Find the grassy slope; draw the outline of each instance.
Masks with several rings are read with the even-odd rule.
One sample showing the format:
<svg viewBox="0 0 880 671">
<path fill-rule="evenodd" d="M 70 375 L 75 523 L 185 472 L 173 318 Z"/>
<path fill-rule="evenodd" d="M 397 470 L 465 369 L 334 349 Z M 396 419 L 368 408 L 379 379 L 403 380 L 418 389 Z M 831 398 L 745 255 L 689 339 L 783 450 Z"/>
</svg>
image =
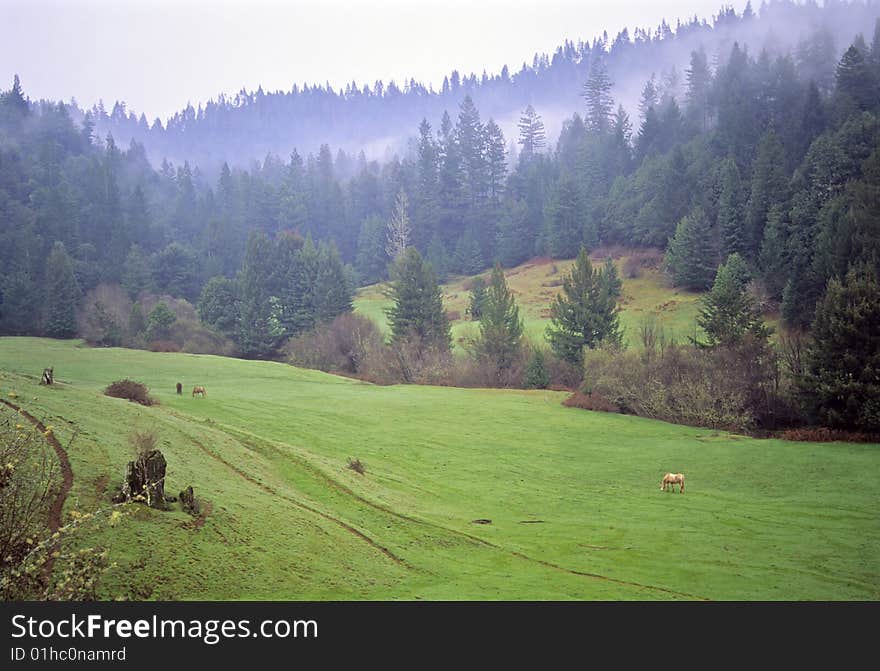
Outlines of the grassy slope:
<svg viewBox="0 0 880 671">
<path fill-rule="evenodd" d="M 624 279 L 621 303 L 621 324 L 624 329 L 625 339 L 630 345 L 638 345 L 638 332 L 641 321 L 648 315 L 654 315 L 666 334 L 681 341 L 693 334 L 699 295 L 671 287 L 665 275 L 655 270 L 644 270 L 638 279 Z M 528 337 L 534 342 L 543 342 L 546 328 L 549 322 L 549 306 L 560 289 L 561 280 L 571 269 L 574 260 L 551 261 L 534 259 L 519 266 L 506 270 L 505 275 L 518 303 Z M 448 311 L 460 313 L 461 317 L 453 322 L 453 335 L 456 342 L 463 338 L 477 335 L 476 324 L 465 318 L 470 292 L 464 288 L 471 278 L 459 277 L 443 285 L 444 304 Z M 360 289 L 355 301 L 355 310 L 373 319 L 386 331 L 387 325 L 384 310 L 391 304 L 383 293 L 383 285 L 374 285 Z M 623 258 L 616 261 L 619 272 Z M 594 263 L 601 263 L 600 259 L 594 259 Z M 488 281 L 488 273 L 482 274 Z"/>
<path fill-rule="evenodd" d="M 562 394 L 404 386 L 380 387 L 277 364 L 192 355 L 81 348 L 72 343 L 26 338 L 0 338 L 0 395 L 14 394 L 31 412 L 53 425 L 63 444 L 78 430 L 69 451 L 75 482 L 65 510 L 105 507 L 129 457 L 125 434 L 134 426 L 157 426 L 169 465 L 168 488 L 173 493 L 190 483 L 213 508 L 200 529 L 183 513 L 141 509 L 115 527 L 82 540 L 109 544 L 120 567 L 109 574 L 104 596 L 201 599 L 558 598 L 866 599 L 880 598 L 880 525 L 875 510 L 880 491 L 880 454 L 876 445 L 802 444 L 756 440 L 640 419 L 563 408 Z M 104 385 L 126 375 L 146 382 L 163 404 L 149 409 L 100 395 Z M 659 493 L 659 477 L 667 470 L 685 470 L 689 489 L 683 496 Z M 174 396 L 175 381 L 208 386 L 208 399 Z M 44 365 L 54 365 L 61 383 L 55 388 L 38 387 L 36 377 Z M 346 457 L 361 457 L 369 470 L 364 478 L 345 468 Z M 471 524 L 475 518 L 490 518 L 492 525 Z"/>
</svg>

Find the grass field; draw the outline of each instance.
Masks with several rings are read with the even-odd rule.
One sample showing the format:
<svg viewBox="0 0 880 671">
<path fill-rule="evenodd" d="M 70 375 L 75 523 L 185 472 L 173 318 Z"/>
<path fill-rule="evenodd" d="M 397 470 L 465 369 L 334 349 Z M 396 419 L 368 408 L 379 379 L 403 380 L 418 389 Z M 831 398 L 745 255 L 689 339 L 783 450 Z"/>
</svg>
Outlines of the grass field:
<svg viewBox="0 0 880 671">
<path fill-rule="evenodd" d="M 101 588 L 103 598 L 210 599 L 874 599 L 880 598 L 880 445 L 792 443 L 748 438 L 635 418 L 564 408 L 561 393 L 373 385 L 279 364 L 194 355 L 88 348 L 77 343 L 27 338 L 0 338 L 0 396 L 17 402 L 54 429 L 68 450 L 74 481 L 64 512 L 105 509 L 131 455 L 126 436 L 135 427 L 156 428 L 169 465 L 167 490 L 173 494 L 191 483 L 209 512 L 198 521 L 179 511 L 160 512 L 138 506 L 116 526 L 85 533 L 76 542 L 109 546 L 118 567 L 110 570 Z M 147 408 L 101 395 L 105 384 L 126 376 L 144 381 L 162 404 Z M 688 474 L 685 495 L 660 493 L 659 478 L 669 470 Z M 176 397 L 174 383 L 206 385 L 208 398 Z M 60 383 L 51 388 L 38 386 L 37 375 L 51 364 Z M 368 469 L 363 477 L 346 468 L 347 457 L 359 457 Z"/>
<path fill-rule="evenodd" d="M 621 325 L 624 330 L 624 339 L 630 346 L 638 345 L 640 323 L 651 314 L 668 337 L 683 341 L 689 336 L 693 336 L 700 294 L 689 292 L 672 287 L 667 276 L 658 270 L 644 269 L 637 279 L 624 278 L 621 301 Z M 571 269 L 574 260 L 534 259 L 504 272 L 519 307 L 527 337 L 534 343 L 543 343 L 549 319 L 549 306 L 559 291 L 562 279 Z M 477 334 L 477 324 L 467 319 L 466 313 L 469 303 L 471 277 L 457 277 L 442 286 L 444 305 L 449 313 L 458 313 L 459 318 L 452 321 L 453 338 L 457 344 Z M 355 302 L 355 310 L 373 319 L 383 330 L 387 331 L 387 322 L 384 311 L 391 304 L 384 294 L 384 285 L 372 285 L 358 290 Z M 615 261 L 622 277 L 620 266 L 625 257 Z M 488 281 L 488 271 L 481 275 Z M 601 263 L 601 259 L 593 259 L 595 264 Z"/>
</svg>

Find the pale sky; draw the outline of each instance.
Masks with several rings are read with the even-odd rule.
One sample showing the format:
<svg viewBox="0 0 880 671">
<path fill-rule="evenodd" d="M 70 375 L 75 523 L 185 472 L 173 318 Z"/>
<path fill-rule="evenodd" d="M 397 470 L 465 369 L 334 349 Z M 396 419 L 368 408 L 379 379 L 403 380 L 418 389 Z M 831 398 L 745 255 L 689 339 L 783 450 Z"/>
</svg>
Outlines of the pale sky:
<svg viewBox="0 0 880 671">
<path fill-rule="evenodd" d="M 0 90 L 8 89 L 15 73 L 20 75 L 25 92 L 32 98 L 71 99 L 89 107 L 102 98 L 109 112 L 114 100 L 125 100 L 131 110 L 164 119 L 190 102 L 195 106 L 222 93 L 233 94 L 241 89 L 289 90 L 293 84 L 330 82 L 335 88 L 355 80 L 359 85 L 379 79 L 401 83 L 410 77 L 438 88 L 450 70 L 497 73 L 507 63 L 513 73 L 536 52 L 552 52 L 565 38 L 591 40 L 606 28 L 611 38 L 623 27 L 656 27 L 664 16 L 670 24 L 694 15 L 708 18 L 726 3 L 722 0 L 529 0 L 323 0 L 176 0 L 0 0 Z M 745 0 L 731 3 L 741 12 Z"/>
</svg>

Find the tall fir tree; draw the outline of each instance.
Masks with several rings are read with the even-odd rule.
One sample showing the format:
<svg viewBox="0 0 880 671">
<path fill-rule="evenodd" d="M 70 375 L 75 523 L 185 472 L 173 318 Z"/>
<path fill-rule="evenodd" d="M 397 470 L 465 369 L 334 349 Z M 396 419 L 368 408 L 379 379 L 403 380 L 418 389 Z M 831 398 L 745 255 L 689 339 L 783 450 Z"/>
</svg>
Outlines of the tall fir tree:
<svg viewBox="0 0 880 671">
<path fill-rule="evenodd" d="M 586 103 L 586 116 L 589 130 L 594 133 L 603 134 L 610 130 L 612 122 L 612 114 L 614 107 L 614 103 L 611 93 L 613 84 L 609 76 L 604 58 L 596 55 L 592 61 L 588 79 L 584 86 L 582 95 Z"/>
<path fill-rule="evenodd" d="M 442 300 L 442 293 L 432 268 L 423 259 L 415 248 L 410 247 L 400 256 L 392 267 L 388 295 L 393 305 L 386 311 L 392 336 L 392 343 L 399 345 L 415 338 L 421 346 L 436 348 L 442 351 L 448 351 L 451 346 L 451 329 Z"/>
<path fill-rule="evenodd" d="M 861 266 L 850 271 L 842 282 L 835 278 L 830 281 L 824 296 L 819 302 L 812 328 L 812 340 L 806 356 L 804 377 L 801 382 L 801 390 L 815 418 L 822 423 L 833 427 L 871 432 L 880 432 L 880 286 L 875 268 Z"/>
<path fill-rule="evenodd" d="M 551 320 L 547 330 L 547 338 L 556 356 L 574 365 L 582 365 L 584 347 L 592 349 L 603 343 L 620 345 L 622 341 L 616 299 L 603 289 L 602 273 L 593 268 L 587 250 L 582 248 L 571 271 L 563 280 L 562 292 L 554 300 L 550 308 Z"/>
<path fill-rule="evenodd" d="M 746 233 L 744 225 L 742 198 L 742 187 L 740 175 L 736 162 L 732 158 L 728 158 L 723 163 L 721 170 L 721 191 L 718 204 L 717 228 L 721 238 L 722 253 L 726 256 L 734 253 L 745 254 L 745 241 Z"/>
<path fill-rule="evenodd" d="M 546 136 L 543 121 L 530 103 L 523 112 L 518 123 L 519 135 L 518 143 L 522 148 L 520 155 L 520 160 L 528 162 L 534 155 L 544 149 L 546 145 Z"/>
<path fill-rule="evenodd" d="M 76 337 L 77 331 L 76 312 L 80 296 L 80 291 L 74 274 L 72 262 L 62 242 L 55 242 L 46 263 L 46 317 L 45 332 L 49 337 L 66 339 Z"/>
<path fill-rule="evenodd" d="M 496 264 L 492 272 L 490 281 L 486 289 L 486 294 L 482 307 L 479 326 L 479 338 L 476 344 L 477 356 L 491 363 L 500 376 L 512 366 L 520 349 L 523 332 L 523 324 L 513 295 L 508 286 L 501 266 Z"/>
<path fill-rule="evenodd" d="M 711 286 L 717 266 L 717 252 L 714 245 L 711 225 L 702 209 L 697 208 L 678 222 L 674 236 L 670 239 L 666 254 L 666 266 L 671 274 L 676 285 L 692 290 L 703 290 Z"/>
<path fill-rule="evenodd" d="M 701 306 L 697 321 L 698 326 L 705 332 L 708 346 L 731 346 L 740 343 L 747 334 L 763 342 L 767 341 L 769 333 L 755 301 L 747 290 L 748 273 L 744 260 L 737 254 L 732 254 L 719 268 L 712 288 L 701 300 Z"/>
</svg>

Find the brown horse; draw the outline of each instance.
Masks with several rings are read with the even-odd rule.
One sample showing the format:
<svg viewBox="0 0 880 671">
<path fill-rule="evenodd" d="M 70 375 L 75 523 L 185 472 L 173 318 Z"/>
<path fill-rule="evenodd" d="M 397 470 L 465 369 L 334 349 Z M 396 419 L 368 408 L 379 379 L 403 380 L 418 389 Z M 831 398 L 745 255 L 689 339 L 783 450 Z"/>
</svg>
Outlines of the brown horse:
<svg viewBox="0 0 880 671">
<path fill-rule="evenodd" d="M 198 395 L 203 397 L 207 397 L 207 392 L 205 386 L 194 386 L 192 392 L 192 396 L 194 397 Z"/>
<path fill-rule="evenodd" d="M 679 493 L 683 493 L 685 485 L 685 477 L 683 473 L 666 473 L 661 480 L 660 491 L 667 491 L 671 488 L 674 493 L 674 486 L 679 484 Z"/>
</svg>

